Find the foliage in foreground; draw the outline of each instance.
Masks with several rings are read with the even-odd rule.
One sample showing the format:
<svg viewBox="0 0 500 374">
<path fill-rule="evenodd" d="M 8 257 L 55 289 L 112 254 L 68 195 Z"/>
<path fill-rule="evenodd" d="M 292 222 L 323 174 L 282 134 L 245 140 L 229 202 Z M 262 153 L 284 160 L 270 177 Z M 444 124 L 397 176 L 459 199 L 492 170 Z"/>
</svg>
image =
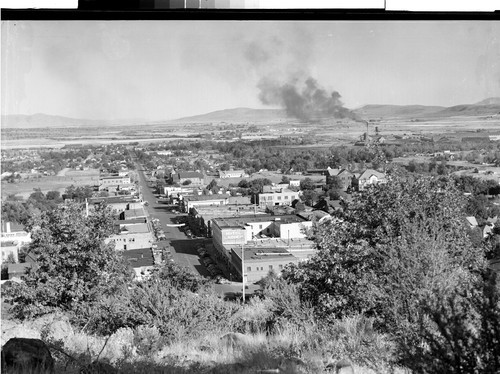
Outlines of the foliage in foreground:
<svg viewBox="0 0 500 374">
<path fill-rule="evenodd" d="M 298 285 L 302 300 L 312 304 L 317 317 L 323 320 L 333 320 L 357 314 L 375 318 L 377 330 L 390 334 L 398 344 L 398 363 L 417 371 L 431 373 L 441 370 L 458 373 L 491 372 L 500 369 L 500 363 L 494 349 L 500 345 L 500 326 L 499 281 L 497 275 L 488 270 L 485 258 L 485 248 L 473 246 L 465 229 L 463 218 L 464 197 L 457 189 L 453 181 L 446 178 L 412 178 L 394 175 L 387 184 L 370 188 L 356 196 L 345 212 L 317 229 L 316 236 L 318 255 L 309 262 L 288 268 L 284 275 L 286 280 Z"/>
<path fill-rule="evenodd" d="M 6 289 L 3 295 L 6 301 L 13 304 L 12 313 L 18 318 L 29 318 L 59 310 L 68 311 L 76 311 L 101 296 L 114 293 L 118 287 L 131 279 L 131 274 L 123 260 L 111 245 L 105 245 L 104 240 L 113 230 L 113 220 L 110 209 L 105 206 L 97 206 L 87 217 L 82 206 L 72 201 L 59 205 L 58 209 L 42 213 L 33 217 L 28 224 L 32 237 L 28 250 L 37 260 L 37 265 L 27 270 L 24 283 L 14 283 Z"/>
</svg>

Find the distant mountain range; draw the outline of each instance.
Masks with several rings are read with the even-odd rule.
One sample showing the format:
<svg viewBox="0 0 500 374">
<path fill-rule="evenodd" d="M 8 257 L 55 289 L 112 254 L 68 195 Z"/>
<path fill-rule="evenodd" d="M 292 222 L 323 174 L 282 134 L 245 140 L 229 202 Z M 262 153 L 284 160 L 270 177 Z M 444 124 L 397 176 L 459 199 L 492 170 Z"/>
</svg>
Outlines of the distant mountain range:
<svg viewBox="0 0 500 374">
<path fill-rule="evenodd" d="M 1 128 L 42 128 L 75 127 L 97 127 L 101 126 L 128 125 L 148 122 L 145 120 L 138 119 L 120 120 L 100 120 L 78 119 L 61 116 L 38 113 L 33 115 L 1 115 Z"/>
<path fill-rule="evenodd" d="M 419 119 L 424 120 L 435 119 L 457 116 L 483 116 L 500 115 L 500 97 L 492 97 L 473 104 L 467 104 L 448 107 L 416 105 L 367 105 L 352 111 L 361 119 Z M 58 127 L 87 127 L 141 124 L 148 124 L 146 120 L 137 119 L 131 120 L 114 120 L 116 121 L 79 119 L 43 114 L 36 114 L 32 115 L 1 115 L 1 124 L 2 128 L 35 128 Z M 169 123 L 217 123 L 221 122 L 232 123 L 261 122 L 271 122 L 291 120 L 283 109 L 267 109 L 233 108 L 167 121 Z M 153 123 L 160 123 L 159 120 Z"/>
<path fill-rule="evenodd" d="M 287 119 L 286 111 L 282 109 L 263 109 L 241 108 L 235 108 L 231 109 L 228 109 L 216 111 L 204 114 L 181 118 L 171 122 L 240 122 L 259 122 L 283 120 Z"/>
<path fill-rule="evenodd" d="M 500 115 L 500 97 L 492 97 L 473 104 L 467 104 L 448 107 L 436 106 L 408 105 L 367 105 L 352 111 L 363 119 L 372 119 L 381 118 L 388 119 L 392 118 L 411 119 L 423 119 L 442 118 L 458 116 L 481 116 Z"/>
</svg>

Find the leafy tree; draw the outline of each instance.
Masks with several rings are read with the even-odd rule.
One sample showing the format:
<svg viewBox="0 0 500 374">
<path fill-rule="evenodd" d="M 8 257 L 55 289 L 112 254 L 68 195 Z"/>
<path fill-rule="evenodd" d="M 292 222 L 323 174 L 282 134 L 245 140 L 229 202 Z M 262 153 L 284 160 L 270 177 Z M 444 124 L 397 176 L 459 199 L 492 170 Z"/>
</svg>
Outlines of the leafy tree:
<svg viewBox="0 0 500 374">
<path fill-rule="evenodd" d="M 30 252 L 37 257 L 37 265 L 27 271 L 25 282 L 13 285 L 5 291 L 6 300 L 13 304 L 13 313 L 20 318 L 28 318 L 58 310 L 76 311 L 87 303 L 94 301 L 103 295 L 113 293 L 117 286 L 130 277 L 127 266 L 111 244 L 105 245 L 104 240 L 112 231 L 113 217 L 110 209 L 102 205 L 95 208 L 87 218 L 83 206 L 74 202 L 68 202 L 60 205 L 58 209 L 43 213 L 32 218 L 27 225 L 32 234 L 32 241 L 29 245 Z"/>
<path fill-rule="evenodd" d="M 305 190 L 314 190 L 315 186 L 315 185 L 312 179 L 308 177 L 303 179 L 302 179 L 300 183 L 300 189 L 304 191 Z"/>
<path fill-rule="evenodd" d="M 308 262 L 289 266 L 284 272 L 284 278 L 299 286 L 301 298 L 314 306 L 317 315 L 327 321 L 359 313 L 376 318 L 378 329 L 392 334 L 400 349 L 400 363 L 413 368 L 418 372 L 436 372 L 448 365 L 447 373 L 486 372 L 493 367 L 498 370 L 491 347 L 499 343 L 500 331 L 498 317 L 500 311 L 498 282 L 487 275 L 484 249 L 472 245 L 463 224 L 465 198 L 450 178 L 413 178 L 409 176 L 392 175 L 387 185 L 372 186 L 354 197 L 337 219 L 319 225 L 315 234 L 318 254 Z M 435 362 L 426 366 L 425 359 Z M 464 357 L 455 357 L 456 352 Z M 477 295 L 477 301 L 470 295 Z"/>
<path fill-rule="evenodd" d="M 182 185 L 189 185 L 193 182 L 191 180 L 187 180 L 183 182 Z"/>
<path fill-rule="evenodd" d="M 328 178 L 327 189 L 331 189 L 340 190 L 343 188 L 343 184 L 341 180 L 338 176 L 332 176 Z"/>
</svg>

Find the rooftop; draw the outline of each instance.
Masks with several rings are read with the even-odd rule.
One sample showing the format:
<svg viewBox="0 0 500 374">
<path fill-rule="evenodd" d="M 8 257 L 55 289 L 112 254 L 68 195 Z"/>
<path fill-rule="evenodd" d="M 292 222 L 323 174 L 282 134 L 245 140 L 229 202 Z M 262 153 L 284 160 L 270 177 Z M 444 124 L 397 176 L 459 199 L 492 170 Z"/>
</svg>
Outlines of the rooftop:
<svg viewBox="0 0 500 374">
<path fill-rule="evenodd" d="M 287 215 L 275 216 L 268 214 L 261 214 L 257 215 L 242 215 L 237 217 L 233 217 L 215 218 L 213 221 L 221 228 L 235 228 L 239 227 L 243 228 L 249 224 L 254 223 L 275 221 L 284 224 L 303 222 L 305 221 L 305 219 L 296 215 Z"/>
<path fill-rule="evenodd" d="M 121 203 L 125 203 L 134 202 L 135 200 L 136 199 L 129 197 L 131 196 L 113 196 L 111 197 L 105 197 L 91 198 L 88 200 L 89 204 L 98 204 L 104 202 L 108 204 Z"/>
<path fill-rule="evenodd" d="M 149 228 L 147 224 L 145 223 L 139 223 L 135 224 L 131 224 L 121 225 L 115 226 L 115 233 L 118 234 L 132 234 L 145 233 L 149 233 Z"/>
<path fill-rule="evenodd" d="M 6 222 L 2 221 L 1 224 L 1 231 L 2 233 L 11 232 L 24 232 L 26 231 L 24 225 L 18 223 L 12 222 Z M 10 230 L 7 229 L 9 228 Z"/>
<path fill-rule="evenodd" d="M 143 248 L 141 249 L 128 250 L 122 252 L 123 257 L 128 261 L 133 268 L 136 268 L 148 266 L 154 266 L 154 258 L 153 253 L 151 248 Z"/>
<path fill-rule="evenodd" d="M 270 247 L 263 247 L 259 248 L 244 248 L 244 261 L 256 261 L 260 260 L 265 261 L 274 260 L 278 260 L 282 259 L 291 261 L 298 260 L 294 255 L 284 248 Z M 231 249 L 235 254 L 238 258 L 241 258 L 241 247 L 236 247 Z"/>
<path fill-rule="evenodd" d="M 185 201 L 201 201 L 220 200 L 224 200 L 228 199 L 229 195 L 225 194 L 220 194 L 222 195 L 216 194 L 212 194 L 214 195 L 197 195 L 187 196 L 185 197 Z"/>
<path fill-rule="evenodd" d="M 14 241 L 4 241 L 0 243 L 0 247 L 13 247 L 17 246 L 18 243 Z"/>
</svg>

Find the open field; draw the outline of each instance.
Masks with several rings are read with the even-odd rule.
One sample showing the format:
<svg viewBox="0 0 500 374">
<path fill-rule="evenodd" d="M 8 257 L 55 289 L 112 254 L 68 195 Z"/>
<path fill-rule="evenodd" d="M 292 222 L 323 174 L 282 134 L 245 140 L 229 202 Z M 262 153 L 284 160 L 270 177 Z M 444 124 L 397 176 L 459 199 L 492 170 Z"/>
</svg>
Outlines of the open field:
<svg viewBox="0 0 500 374">
<path fill-rule="evenodd" d="M 66 188 L 71 185 L 79 186 L 88 185 L 96 185 L 99 181 L 99 174 L 97 170 L 79 171 L 71 170 L 73 171 L 66 172 L 65 176 L 52 176 L 37 178 L 36 179 L 22 180 L 17 183 L 11 183 L 1 182 L 1 196 L 3 201 L 8 195 L 13 194 L 27 198 L 36 188 L 40 188 L 42 192 L 46 193 L 47 191 L 56 190 L 63 193 Z"/>
<path fill-rule="evenodd" d="M 281 137 L 321 138 L 321 145 L 311 145 L 306 147 L 325 147 L 335 144 L 351 144 L 366 132 L 366 123 L 345 120 L 324 119 L 307 123 L 289 119 L 284 121 L 252 122 L 242 124 L 222 122 L 202 123 L 158 123 L 128 126 L 122 126 L 119 132 L 115 127 L 85 128 L 59 129 L 2 129 L 2 139 L 1 144 L 3 149 L 12 149 L 42 147 L 52 147 L 57 148 L 73 144 L 123 144 L 135 142 L 146 143 L 166 141 L 193 141 L 205 139 L 220 140 L 237 140 L 236 130 L 241 133 L 241 139 L 248 140 L 267 139 Z M 475 136 L 500 135 L 500 118 L 496 116 L 487 117 L 481 116 L 457 116 L 437 119 L 381 119 L 369 123 L 368 133 L 374 134 L 376 126 L 381 135 L 400 135 L 414 133 L 433 137 L 442 135 Z"/>
</svg>

